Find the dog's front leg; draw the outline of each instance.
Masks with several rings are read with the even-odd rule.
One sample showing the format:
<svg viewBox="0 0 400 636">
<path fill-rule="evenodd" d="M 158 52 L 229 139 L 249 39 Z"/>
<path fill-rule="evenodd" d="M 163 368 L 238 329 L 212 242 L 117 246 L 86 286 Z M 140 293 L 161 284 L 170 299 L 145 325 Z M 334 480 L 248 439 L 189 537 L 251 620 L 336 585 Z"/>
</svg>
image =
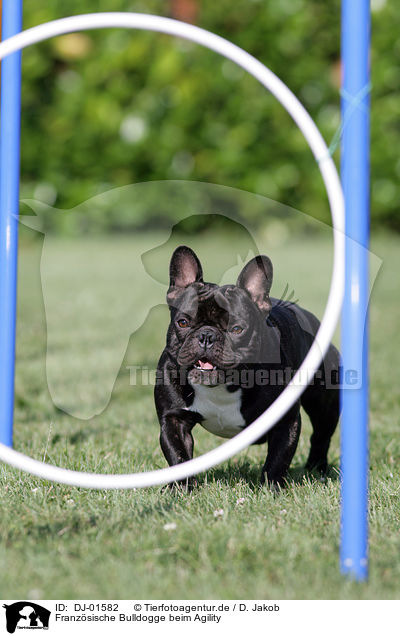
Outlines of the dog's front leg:
<svg viewBox="0 0 400 636">
<path fill-rule="evenodd" d="M 163 453 L 167 461 L 170 466 L 182 463 L 191 460 L 193 456 L 194 440 L 191 432 L 195 423 L 184 419 L 174 414 L 169 414 L 162 417 L 161 422 L 160 442 Z M 176 482 L 180 485 L 190 489 L 194 484 L 193 477 Z"/>
<path fill-rule="evenodd" d="M 194 441 L 191 431 L 194 425 L 182 419 L 175 415 L 167 415 L 162 418 L 161 424 L 160 441 L 162 450 L 167 461 L 170 466 L 189 461 L 193 456 Z"/>
</svg>

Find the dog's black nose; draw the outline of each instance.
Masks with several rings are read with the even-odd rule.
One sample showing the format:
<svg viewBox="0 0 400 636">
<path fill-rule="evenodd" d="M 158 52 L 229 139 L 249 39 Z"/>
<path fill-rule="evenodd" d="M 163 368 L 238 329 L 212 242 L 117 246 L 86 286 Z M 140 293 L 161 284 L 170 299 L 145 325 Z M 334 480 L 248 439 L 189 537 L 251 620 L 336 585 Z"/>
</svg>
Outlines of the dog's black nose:
<svg viewBox="0 0 400 636">
<path fill-rule="evenodd" d="M 214 332 L 208 329 L 202 329 L 198 334 L 198 339 L 200 346 L 204 348 L 206 350 L 212 347 L 215 341 L 216 337 Z"/>
</svg>

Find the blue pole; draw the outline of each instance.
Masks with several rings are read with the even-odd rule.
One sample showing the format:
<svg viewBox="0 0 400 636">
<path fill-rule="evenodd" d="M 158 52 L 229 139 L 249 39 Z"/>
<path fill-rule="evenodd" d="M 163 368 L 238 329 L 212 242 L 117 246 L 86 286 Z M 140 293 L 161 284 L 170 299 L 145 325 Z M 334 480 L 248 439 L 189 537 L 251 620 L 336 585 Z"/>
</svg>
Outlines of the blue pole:
<svg viewBox="0 0 400 636">
<path fill-rule="evenodd" d="M 12 447 L 13 427 L 16 313 L 17 267 L 19 194 L 20 130 L 21 52 L 17 52 L 4 59 L 1 64 L 0 159 L 0 410 L 0 442 Z M 2 23 L 2 39 L 6 39 L 22 30 L 22 0 L 3 0 Z"/>
<path fill-rule="evenodd" d="M 370 0 L 342 0 L 342 62 L 343 66 L 342 109 L 343 128 L 341 170 L 346 212 L 346 275 L 344 306 L 342 316 L 342 346 L 343 372 L 341 440 L 342 503 L 341 534 L 341 568 L 343 573 L 358 581 L 365 580 L 368 575 L 368 348 L 368 282 L 369 212 L 369 57 L 370 35 Z M 346 388 L 346 378 L 355 378 L 353 372 L 357 373 L 356 388 Z"/>
</svg>

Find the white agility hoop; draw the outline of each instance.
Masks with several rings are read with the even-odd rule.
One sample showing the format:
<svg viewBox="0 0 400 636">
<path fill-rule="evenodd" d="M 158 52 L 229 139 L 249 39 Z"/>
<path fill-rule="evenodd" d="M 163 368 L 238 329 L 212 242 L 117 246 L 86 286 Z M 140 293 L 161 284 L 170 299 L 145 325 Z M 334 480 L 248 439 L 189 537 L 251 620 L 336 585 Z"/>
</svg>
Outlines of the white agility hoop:
<svg viewBox="0 0 400 636">
<path fill-rule="evenodd" d="M 96 14 L 77 15 L 43 24 L 24 31 L 0 43 L 0 60 L 12 53 L 49 38 L 71 32 L 104 28 L 125 28 L 156 31 L 183 38 L 199 44 L 229 59 L 241 67 L 256 79 L 276 97 L 291 116 L 302 132 L 312 151 L 317 162 L 326 188 L 331 212 L 334 234 L 334 261 L 329 295 L 321 324 L 312 346 L 297 373 L 283 392 L 261 416 L 236 436 L 208 453 L 184 463 L 163 469 L 133 474 L 99 474 L 74 471 L 42 463 L 26 456 L 0 443 L 0 459 L 10 465 L 45 479 L 79 487 L 103 489 L 116 489 L 139 488 L 164 484 L 183 479 L 204 471 L 228 459 L 255 441 L 269 430 L 299 398 L 306 386 L 300 380 L 305 371 L 310 380 L 319 367 L 328 348 L 340 316 L 344 290 L 344 201 L 340 182 L 335 166 L 320 132 L 307 112 L 287 86 L 271 71 L 252 56 L 237 46 L 217 35 L 195 26 L 160 16 L 132 13 L 94 13 Z"/>
</svg>

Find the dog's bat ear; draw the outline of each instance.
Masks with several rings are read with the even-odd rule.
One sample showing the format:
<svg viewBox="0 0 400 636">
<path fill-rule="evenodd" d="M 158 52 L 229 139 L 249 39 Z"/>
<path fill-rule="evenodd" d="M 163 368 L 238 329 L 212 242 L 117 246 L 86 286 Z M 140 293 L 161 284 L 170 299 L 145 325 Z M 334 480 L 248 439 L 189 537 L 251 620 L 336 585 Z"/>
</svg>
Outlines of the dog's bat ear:
<svg viewBox="0 0 400 636">
<path fill-rule="evenodd" d="M 170 287 L 184 288 L 195 282 L 203 282 L 203 274 L 201 265 L 199 260 L 195 253 L 188 246 L 179 246 L 173 253 L 170 264 Z"/>
<path fill-rule="evenodd" d="M 167 300 L 170 301 L 176 298 L 177 295 L 185 288 L 189 285 L 196 282 L 203 282 L 203 274 L 200 262 L 193 250 L 186 246 L 179 246 L 174 252 L 171 258 L 170 267 L 170 286 L 167 295 Z"/>
<path fill-rule="evenodd" d="M 252 299 L 257 305 L 263 313 L 271 311 L 271 302 L 269 296 L 273 278 L 273 268 L 271 260 L 265 255 L 257 256 L 247 263 L 239 275 L 237 282 L 237 286 L 247 291 Z"/>
</svg>

